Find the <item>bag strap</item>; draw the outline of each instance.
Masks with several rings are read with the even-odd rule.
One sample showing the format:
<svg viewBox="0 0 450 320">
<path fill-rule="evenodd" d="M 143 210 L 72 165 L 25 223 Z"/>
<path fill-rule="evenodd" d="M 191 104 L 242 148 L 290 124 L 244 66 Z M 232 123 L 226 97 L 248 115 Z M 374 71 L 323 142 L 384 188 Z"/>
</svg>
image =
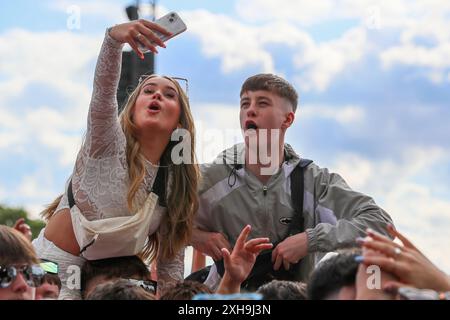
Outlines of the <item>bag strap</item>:
<svg viewBox="0 0 450 320">
<path fill-rule="evenodd" d="M 290 236 L 304 231 L 303 203 L 304 195 L 304 172 L 307 166 L 314 161 L 307 159 L 301 159 L 300 161 L 294 169 L 290 176 L 291 188 L 291 197 L 294 207 L 294 216 L 288 230 L 288 235 Z M 217 271 L 222 277 L 224 273 L 224 264 L 223 259 L 215 262 Z M 254 271 L 256 265 L 264 258 L 261 256 L 257 256 L 255 264 L 249 276 L 250 277 Z"/>
<path fill-rule="evenodd" d="M 307 159 L 301 159 L 290 175 L 291 198 L 293 203 L 295 213 L 293 217 L 292 221 L 289 227 L 289 236 L 299 233 L 304 232 L 304 217 L 303 213 L 304 191 L 304 172 L 307 166 L 314 161 Z"/>
<path fill-rule="evenodd" d="M 166 180 L 167 174 L 166 176 L 167 171 L 166 167 L 161 166 L 158 169 L 157 175 L 153 184 L 152 188 L 152 192 L 154 192 L 158 197 L 158 202 L 160 206 L 165 207 L 167 206 L 166 191 Z"/>
<path fill-rule="evenodd" d="M 71 179 L 68 186 L 68 198 L 69 208 L 72 209 L 72 208 L 75 204 L 75 202 L 72 189 L 72 179 Z"/>
</svg>

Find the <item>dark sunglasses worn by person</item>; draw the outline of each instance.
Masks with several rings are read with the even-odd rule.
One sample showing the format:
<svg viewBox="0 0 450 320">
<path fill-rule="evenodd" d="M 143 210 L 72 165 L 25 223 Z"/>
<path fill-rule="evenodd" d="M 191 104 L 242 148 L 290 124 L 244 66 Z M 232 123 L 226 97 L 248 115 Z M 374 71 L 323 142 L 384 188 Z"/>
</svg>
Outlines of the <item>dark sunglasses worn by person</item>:
<svg viewBox="0 0 450 320">
<path fill-rule="evenodd" d="M 38 287 L 42 284 L 45 273 L 41 266 L 37 265 L 29 265 L 15 266 L 0 266 L 0 288 L 6 288 L 10 286 L 15 280 L 17 276 L 21 273 L 29 287 Z"/>
</svg>

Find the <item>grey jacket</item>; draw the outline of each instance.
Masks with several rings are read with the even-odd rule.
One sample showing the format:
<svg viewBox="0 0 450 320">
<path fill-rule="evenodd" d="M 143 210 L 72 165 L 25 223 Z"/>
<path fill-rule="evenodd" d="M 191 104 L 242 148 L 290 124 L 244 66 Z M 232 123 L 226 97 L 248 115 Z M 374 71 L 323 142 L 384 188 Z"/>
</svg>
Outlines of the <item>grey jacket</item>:
<svg viewBox="0 0 450 320">
<path fill-rule="evenodd" d="M 284 162 L 280 170 L 270 178 L 265 187 L 251 172 L 245 170 L 245 166 L 232 172 L 234 162 L 243 164 L 245 157 L 244 144 L 240 144 L 228 149 L 216 159 L 214 163 L 201 165 L 202 180 L 199 193 L 200 205 L 195 221 L 196 227 L 206 231 L 219 232 L 225 235 L 233 246 L 239 234 L 246 224 L 250 224 L 252 228 L 250 238 L 267 237 L 275 244 L 287 238 L 290 219 L 294 214 L 290 185 L 290 174 L 301 159 L 290 146 L 285 143 L 285 152 L 290 159 Z M 306 280 L 314 266 L 326 252 L 333 251 L 339 248 L 354 246 L 356 237 L 365 235 L 365 229 L 369 227 L 386 235 L 385 225 L 392 222 L 389 215 L 375 203 L 372 198 L 351 189 L 339 175 L 311 163 L 304 171 L 304 195 L 303 210 L 305 230 L 307 234 L 309 255 L 304 260 L 302 273 Z"/>
</svg>

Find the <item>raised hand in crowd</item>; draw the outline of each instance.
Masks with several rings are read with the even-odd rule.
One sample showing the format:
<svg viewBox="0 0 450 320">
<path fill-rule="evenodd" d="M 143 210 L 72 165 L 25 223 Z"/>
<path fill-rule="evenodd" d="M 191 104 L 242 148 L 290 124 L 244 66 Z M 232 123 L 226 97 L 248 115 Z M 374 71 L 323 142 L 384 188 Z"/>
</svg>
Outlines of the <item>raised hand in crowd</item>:
<svg viewBox="0 0 450 320">
<path fill-rule="evenodd" d="M 361 243 L 364 248 L 374 250 L 377 254 L 364 254 L 363 259 L 363 263 L 367 266 L 372 265 L 376 265 L 380 266 L 382 270 L 386 271 L 397 277 L 399 281 L 389 281 L 385 283 L 384 289 L 394 291 L 400 287 L 406 286 L 410 286 L 422 289 L 432 289 L 438 291 L 450 291 L 450 277 L 447 275 L 436 266 L 402 234 L 389 225 L 388 230 L 391 236 L 396 237 L 400 240 L 402 244 L 398 244 L 386 237 L 370 229 L 367 231 L 368 237 Z"/>
<path fill-rule="evenodd" d="M 246 241 L 251 231 L 251 226 L 247 225 L 241 232 L 231 253 L 225 248 L 222 249 L 223 258 L 224 260 L 225 272 L 218 289 L 217 292 L 223 294 L 239 293 L 241 284 L 249 275 L 253 267 L 257 257 L 261 251 L 272 248 L 272 244 L 269 242 L 269 238 L 257 238 Z"/>
<path fill-rule="evenodd" d="M 25 223 L 25 219 L 23 218 L 19 218 L 15 223 L 13 227 L 15 229 L 22 233 L 30 242 L 32 239 L 32 234 L 31 229 L 29 225 Z"/>
</svg>

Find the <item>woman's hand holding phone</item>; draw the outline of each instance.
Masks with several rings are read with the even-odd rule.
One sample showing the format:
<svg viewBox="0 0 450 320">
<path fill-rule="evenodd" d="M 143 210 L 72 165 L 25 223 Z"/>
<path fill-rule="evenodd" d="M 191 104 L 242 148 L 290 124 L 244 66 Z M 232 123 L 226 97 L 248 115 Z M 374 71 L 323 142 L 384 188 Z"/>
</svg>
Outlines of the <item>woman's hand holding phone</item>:
<svg viewBox="0 0 450 320">
<path fill-rule="evenodd" d="M 155 46 L 166 47 L 164 43 L 160 38 L 157 33 L 163 34 L 169 37 L 172 35 L 171 33 L 156 23 L 142 19 L 141 19 L 117 25 L 110 29 L 109 33 L 112 38 L 121 43 L 128 43 L 141 59 L 144 59 L 144 55 L 139 46 L 140 43 L 154 53 L 159 53 Z"/>
</svg>

